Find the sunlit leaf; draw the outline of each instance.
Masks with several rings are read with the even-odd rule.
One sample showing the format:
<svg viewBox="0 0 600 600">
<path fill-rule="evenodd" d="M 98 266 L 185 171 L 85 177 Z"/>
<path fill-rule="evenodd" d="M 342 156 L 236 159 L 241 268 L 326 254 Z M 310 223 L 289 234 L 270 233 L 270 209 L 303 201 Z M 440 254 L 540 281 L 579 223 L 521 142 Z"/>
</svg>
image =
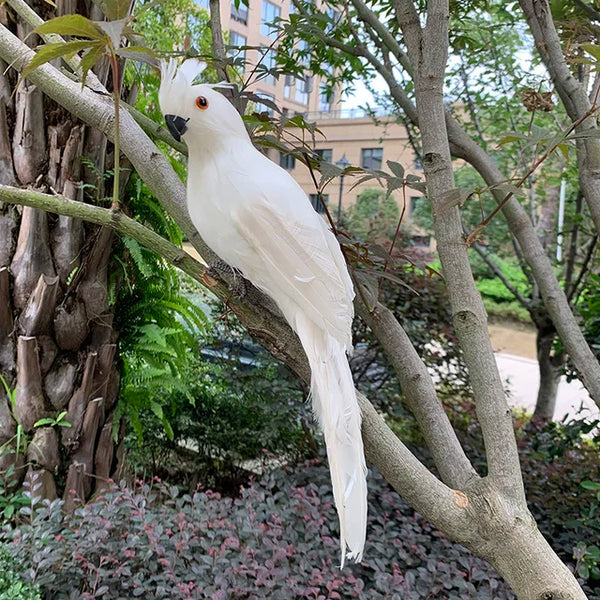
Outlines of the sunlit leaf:
<svg viewBox="0 0 600 600">
<path fill-rule="evenodd" d="M 90 47 L 91 43 L 89 40 L 78 40 L 69 42 L 49 44 L 41 47 L 37 50 L 36 54 L 23 70 L 21 74 L 21 79 L 26 77 L 38 67 L 55 59 L 63 57 L 69 58 L 80 51 Z"/>
<path fill-rule="evenodd" d="M 105 33 L 91 20 L 81 15 L 75 14 L 69 14 L 52 19 L 40 25 L 34 29 L 34 33 L 45 34 L 54 34 L 88 38 L 98 40 L 105 38 Z"/>
<path fill-rule="evenodd" d="M 600 46 L 592 44 L 582 44 L 580 47 L 593 57 L 598 61 L 600 61 Z"/>
</svg>

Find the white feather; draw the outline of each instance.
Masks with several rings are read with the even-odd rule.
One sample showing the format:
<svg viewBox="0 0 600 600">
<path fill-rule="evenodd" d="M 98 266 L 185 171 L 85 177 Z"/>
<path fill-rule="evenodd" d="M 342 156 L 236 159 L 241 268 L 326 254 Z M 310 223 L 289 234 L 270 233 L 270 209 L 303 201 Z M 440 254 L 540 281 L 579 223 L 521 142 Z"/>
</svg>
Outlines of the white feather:
<svg viewBox="0 0 600 600">
<path fill-rule="evenodd" d="M 162 112 L 188 119 L 183 139 L 189 148 L 187 203 L 191 219 L 205 241 L 220 257 L 239 270 L 258 287 L 273 298 L 300 339 L 312 370 L 311 389 L 314 411 L 324 432 L 335 500 L 340 520 L 342 567 L 347 550 L 349 558 L 360 561 L 366 536 L 367 504 L 366 468 L 360 428 L 361 418 L 346 352 L 351 350 L 351 326 L 353 315 L 353 288 L 339 244 L 320 216 L 315 212 L 302 189 L 290 175 L 254 148 L 238 113 L 226 99 L 208 84 L 192 85 L 189 72 L 176 71 L 170 63 L 163 67 L 163 79 L 159 96 Z M 195 100 L 200 94 L 208 100 L 208 107 L 203 111 L 196 107 Z"/>
</svg>

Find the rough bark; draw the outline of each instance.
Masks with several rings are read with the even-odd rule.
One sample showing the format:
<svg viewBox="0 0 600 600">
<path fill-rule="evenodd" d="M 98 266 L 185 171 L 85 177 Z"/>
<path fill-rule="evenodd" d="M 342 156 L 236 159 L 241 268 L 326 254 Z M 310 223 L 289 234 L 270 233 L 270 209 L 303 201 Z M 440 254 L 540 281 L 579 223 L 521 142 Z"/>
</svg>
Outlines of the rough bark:
<svg viewBox="0 0 600 600">
<path fill-rule="evenodd" d="M 45 378 L 44 385 L 48 399 L 54 408 L 59 411 L 63 409 L 68 403 L 73 393 L 77 371 L 77 366 L 74 360 L 65 357 L 63 362 L 55 367 Z"/>
<path fill-rule="evenodd" d="M 15 416 L 25 432 L 31 431 L 35 423 L 41 418 L 50 416 L 51 412 L 45 401 L 42 389 L 42 380 L 37 341 L 35 337 L 29 337 L 19 336 L 17 346 L 17 372 L 15 396 Z"/>
<path fill-rule="evenodd" d="M 11 303 L 10 298 L 10 289 L 9 272 L 6 267 L 0 267 L 0 372 L 7 374 L 10 380 L 13 374 L 15 365 L 13 329 L 13 320 Z"/>
<path fill-rule="evenodd" d="M 0 183 L 7 185 L 13 185 L 15 181 L 14 171 L 9 136 L 9 132 L 7 116 L 7 106 L 4 98 L 0 96 Z M 3 77 L 0 73 L 0 79 Z M 0 68 L 2 68 L 1 63 Z"/>
<path fill-rule="evenodd" d="M 79 440 L 83 420 L 87 405 L 91 398 L 92 383 L 97 360 L 97 352 L 90 352 L 87 357 L 83 373 L 81 384 L 74 393 L 68 404 L 68 411 L 65 420 L 71 424 L 71 427 L 63 429 L 62 434 L 62 443 L 65 448 L 71 451 L 77 447 Z"/>
<path fill-rule="evenodd" d="M 24 83 L 19 88 L 16 99 L 16 123 L 13 138 L 13 158 L 14 168 L 20 183 L 24 185 L 34 184 L 42 172 L 43 166 L 46 159 L 46 138 L 44 122 L 44 109 L 42 92 L 29 83 Z"/>
<path fill-rule="evenodd" d="M 95 398 L 88 403 L 83 420 L 81 430 L 78 449 L 72 454 L 72 464 L 80 464 L 83 468 L 80 472 L 83 479 L 82 483 L 83 491 L 82 499 L 88 498 L 92 490 L 93 484 L 92 478 L 94 474 L 94 454 L 96 438 L 98 434 L 98 428 L 101 418 L 103 418 L 103 398 Z"/>
<path fill-rule="evenodd" d="M 58 468 L 60 464 L 59 447 L 59 441 L 57 433 L 55 429 L 50 427 L 40 427 L 35 430 L 33 437 L 28 447 L 27 458 L 29 462 L 36 464 L 51 472 Z"/>
<path fill-rule="evenodd" d="M 22 214 L 16 250 L 11 263 L 11 270 L 14 279 L 13 304 L 16 309 L 23 309 L 29 297 L 41 275 L 55 276 L 55 272 L 49 245 L 48 225 L 47 214 L 43 211 L 28 207 L 24 207 Z"/>
<path fill-rule="evenodd" d="M 9 266 L 13 255 L 15 242 L 14 233 L 16 229 L 16 211 L 14 207 L 4 208 L 0 207 L 0 240 L 2 240 L 2 244 L 0 244 L 0 268 Z"/>
<path fill-rule="evenodd" d="M 19 317 L 19 328 L 22 335 L 28 336 L 49 335 L 51 332 L 52 318 L 55 308 L 58 289 L 58 276 L 50 277 L 41 274 L 37 284 L 33 291 L 29 297 L 26 305 Z"/>
<path fill-rule="evenodd" d="M 83 432 L 92 385 L 106 391 L 114 403 L 118 384 L 115 362 L 116 332 L 112 331 L 112 314 L 107 302 L 108 274 L 112 234 L 71 216 L 48 219 L 46 212 L 27 207 L 19 214 L 14 208 L 0 205 L 0 373 L 17 392 L 15 416 L 28 432 L 42 415 L 54 417 L 67 407 L 75 428 L 53 427 L 33 430 L 28 459 L 35 465 L 29 476 L 37 478 L 42 494 L 52 498 L 64 493 L 63 488 L 57 490 L 52 471 L 66 473 L 79 444 L 98 436 L 105 423 L 104 411 L 99 411 L 95 434 L 88 429 L 84 439 Z M 18 74 L 6 65 L 15 59 L 12 55 L 0 61 L 0 185 L 15 185 L 64 195 L 71 199 L 84 200 L 84 183 L 101 184 L 103 188 L 93 192 L 104 194 L 107 140 L 103 131 L 88 127 L 51 101 L 32 80 L 24 81 L 14 95 Z M 26 2 L 15 2 L 10 12 L 0 7 L 0 19 L 3 31 L 15 31 L 22 38 L 42 21 Z M 53 15 L 51 5 L 45 7 L 45 16 L 56 16 L 84 8 L 95 21 L 105 18 L 95 5 L 77 6 L 70 0 L 60 0 Z M 96 337 L 107 338 L 113 349 L 102 351 L 103 362 L 98 373 L 86 363 L 86 358 L 97 353 Z M 92 444 L 92 457 L 86 460 L 92 469 L 96 460 L 103 465 L 105 474 L 112 475 L 113 457 L 97 457 Z M 13 431 L 17 425 L 10 411 L 0 411 L 0 419 L 7 422 L 5 431 Z M 96 75 L 91 73 L 88 81 L 101 93 L 107 92 Z M 14 453 L 4 458 L 4 462 L 21 464 L 25 457 Z M 74 480 L 71 484 L 85 496 L 91 486 Z M 83 172 L 81 161 L 82 155 L 95 162 L 93 168 Z M 80 58 L 74 57 L 67 61 L 76 73 Z M 26 44 L 35 48 L 41 40 L 31 35 Z M 78 467 L 71 470 L 71 480 L 82 470 Z M 103 76 L 108 74 L 107 64 L 103 66 Z M 15 337 L 20 334 L 18 350 Z M 22 470 L 17 480 L 24 478 Z"/>
</svg>

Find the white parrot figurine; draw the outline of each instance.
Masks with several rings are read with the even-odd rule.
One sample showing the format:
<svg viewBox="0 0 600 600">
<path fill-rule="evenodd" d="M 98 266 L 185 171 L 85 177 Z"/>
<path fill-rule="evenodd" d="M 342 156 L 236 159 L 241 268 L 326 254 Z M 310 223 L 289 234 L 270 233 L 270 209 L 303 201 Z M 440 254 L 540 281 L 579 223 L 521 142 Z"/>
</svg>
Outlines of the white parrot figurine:
<svg viewBox="0 0 600 600">
<path fill-rule="evenodd" d="M 335 500 L 340 522 L 342 568 L 346 557 L 360 562 L 366 538 L 367 508 L 366 466 L 361 435 L 361 417 L 346 352 L 352 350 L 351 331 L 354 291 L 339 244 L 321 217 L 316 213 L 303 190 L 289 174 L 258 151 L 252 144 L 241 117 L 231 103 L 211 85 L 193 83 L 205 65 L 196 59 L 189 59 L 179 68 L 174 60 L 163 62 L 159 101 L 167 126 L 175 138 L 184 140 L 188 148 L 187 204 L 191 219 L 201 236 L 215 253 L 273 299 L 301 341 L 312 371 L 311 388 L 313 408 L 324 433 Z"/>
</svg>

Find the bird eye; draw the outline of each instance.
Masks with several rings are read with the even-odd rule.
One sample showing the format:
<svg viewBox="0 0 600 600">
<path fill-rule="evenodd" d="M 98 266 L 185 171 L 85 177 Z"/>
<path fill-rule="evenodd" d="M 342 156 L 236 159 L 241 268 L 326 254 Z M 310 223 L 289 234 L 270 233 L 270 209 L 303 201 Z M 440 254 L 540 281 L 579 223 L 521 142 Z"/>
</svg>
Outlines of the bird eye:
<svg viewBox="0 0 600 600">
<path fill-rule="evenodd" d="M 195 101 L 197 107 L 202 110 L 206 110 L 208 107 L 208 101 L 206 97 L 202 96 L 198 96 Z"/>
</svg>

